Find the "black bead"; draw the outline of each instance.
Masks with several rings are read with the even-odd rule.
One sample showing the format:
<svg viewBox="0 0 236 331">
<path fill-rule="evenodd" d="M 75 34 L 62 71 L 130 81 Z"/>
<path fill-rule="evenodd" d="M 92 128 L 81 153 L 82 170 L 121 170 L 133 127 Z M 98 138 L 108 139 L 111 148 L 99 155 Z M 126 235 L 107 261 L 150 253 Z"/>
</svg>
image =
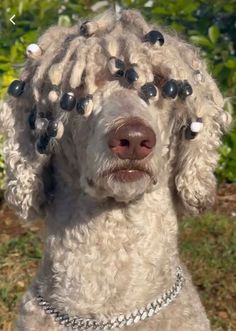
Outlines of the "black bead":
<svg viewBox="0 0 236 331">
<path fill-rule="evenodd" d="M 35 125 L 36 115 L 36 111 L 31 111 L 29 115 L 28 120 L 29 125 L 32 130 L 35 130 Z"/>
<path fill-rule="evenodd" d="M 132 68 L 128 69 L 125 73 L 125 77 L 128 83 L 131 84 L 136 81 L 137 81 L 139 77 L 136 71 Z"/>
<path fill-rule="evenodd" d="M 125 69 L 125 65 L 123 61 L 117 58 L 115 60 L 115 65 L 117 69 L 124 70 Z"/>
<path fill-rule="evenodd" d="M 74 109 L 76 103 L 76 99 L 74 95 L 69 93 L 65 93 L 62 97 L 60 101 L 60 105 L 62 109 L 69 111 L 73 110 L 73 107 Z"/>
<path fill-rule="evenodd" d="M 45 134 L 41 136 L 40 137 L 36 144 L 37 150 L 40 154 L 46 154 L 47 152 L 47 147 L 50 140 L 50 137 L 46 134 Z"/>
<path fill-rule="evenodd" d="M 50 137 L 56 137 L 58 128 L 58 123 L 53 121 L 50 121 L 47 129 L 47 135 Z"/>
<path fill-rule="evenodd" d="M 122 70 L 117 70 L 117 71 L 114 75 L 114 76 L 119 77 L 123 77 L 124 73 L 124 71 Z"/>
<path fill-rule="evenodd" d="M 188 82 L 189 81 L 185 80 L 184 81 L 179 83 L 178 86 L 178 96 L 183 99 L 184 99 L 189 96 L 192 95 L 193 91 L 192 87 L 191 86 Z"/>
<path fill-rule="evenodd" d="M 77 101 L 77 105 L 76 107 L 77 111 L 80 115 L 84 115 L 86 110 L 86 108 L 90 100 L 92 99 L 92 95 L 90 95 L 80 98 L 78 102 Z"/>
<path fill-rule="evenodd" d="M 154 44 L 158 41 L 161 47 L 164 43 L 164 36 L 160 32 L 156 30 L 153 30 L 149 32 L 145 35 L 144 40 L 146 42 L 151 42 L 149 43 Z"/>
<path fill-rule="evenodd" d="M 8 88 L 8 93 L 13 96 L 16 97 L 20 96 L 23 92 L 24 90 L 25 82 L 20 80 L 14 80 L 10 85 Z"/>
<path fill-rule="evenodd" d="M 167 81 L 162 88 L 162 93 L 163 97 L 171 98 L 175 98 L 177 96 L 178 92 L 178 86 L 176 81 L 172 79 L 168 81 Z"/>
<path fill-rule="evenodd" d="M 80 34 L 84 36 L 88 37 L 88 30 L 87 25 L 88 21 L 84 22 L 80 27 Z"/>
<path fill-rule="evenodd" d="M 148 99 L 149 98 L 154 97 L 157 95 L 157 91 L 156 88 L 153 83 L 147 83 L 141 87 L 141 92 L 143 93 L 144 97 Z"/>
<path fill-rule="evenodd" d="M 115 74 L 115 76 L 122 77 L 124 74 L 125 65 L 123 61 L 117 58 L 115 60 L 115 65 L 118 70 L 117 71 Z"/>
<path fill-rule="evenodd" d="M 188 126 L 185 130 L 185 139 L 190 140 L 194 139 L 197 135 L 199 133 L 195 132 L 192 132 L 190 128 L 190 126 Z"/>
</svg>

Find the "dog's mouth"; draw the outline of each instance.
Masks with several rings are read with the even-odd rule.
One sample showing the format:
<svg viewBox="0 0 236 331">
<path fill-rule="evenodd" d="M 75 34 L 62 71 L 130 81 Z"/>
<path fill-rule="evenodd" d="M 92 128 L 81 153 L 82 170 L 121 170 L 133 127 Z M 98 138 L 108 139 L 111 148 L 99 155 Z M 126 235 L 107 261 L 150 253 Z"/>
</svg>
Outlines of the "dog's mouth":
<svg viewBox="0 0 236 331">
<path fill-rule="evenodd" d="M 154 178 L 153 177 L 152 173 L 148 170 L 144 168 L 138 167 L 139 168 L 134 167 L 136 168 L 116 168 L 109 171 L 104 172 L 102 175 L 103 177 L 110 176 L 111 176 L 112 179 L 116 181 L 125 183 L 130 182 L 134 182 L 139 180 L 145 176 L 147 176 L 147 175 L 152 178 Z"/>
</svg>

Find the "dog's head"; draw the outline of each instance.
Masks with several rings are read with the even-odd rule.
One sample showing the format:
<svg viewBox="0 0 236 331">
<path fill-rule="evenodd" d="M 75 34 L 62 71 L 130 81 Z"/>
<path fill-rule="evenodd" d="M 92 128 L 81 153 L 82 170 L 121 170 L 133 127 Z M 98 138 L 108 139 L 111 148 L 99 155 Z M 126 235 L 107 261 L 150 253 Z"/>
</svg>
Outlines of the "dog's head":
<svg viewBox="0 0 236 331">
<path fill-rule="evenodd" d="M 15 207 L 22 218 L 28 219 L 40 214 L 46 208 L 48 195 L 58 188 L 57 181 L 61 181 L 61 187 L 81 190 L 98 199 L 105 199 L 111 197 L 118 201 L 129 202 L 164 185 L 170 187 L 174 196 L 189 211 L 196 212 L 209 205 L 213 200 L 215 188 L 214 170 L 217 163 L 217 150 L 222 132 L 226 129 L 230 121 L 230 117 L 223 109 L 223 99 L 214 81 L 207 72 L 205 64 L 200 60 L 197 50 L 173 35 L 145 22 L 139 13 L 132 11 L 123 11 L 119 17 L 109 12 L 90 21 L 86 21 L 72 28 L 52 27 L 38 40 L 38 44 L 32 44 L 27 49 L 28 59 L 20 79 L 11 84 L 8 91 L 11 97 L 2 105 L 1 119 L 6 138 L 4 150 L 7 168 L 6 200 Z M 54 169 L 56 184 L 50 187 L 50 170 Z"/>
</svg>

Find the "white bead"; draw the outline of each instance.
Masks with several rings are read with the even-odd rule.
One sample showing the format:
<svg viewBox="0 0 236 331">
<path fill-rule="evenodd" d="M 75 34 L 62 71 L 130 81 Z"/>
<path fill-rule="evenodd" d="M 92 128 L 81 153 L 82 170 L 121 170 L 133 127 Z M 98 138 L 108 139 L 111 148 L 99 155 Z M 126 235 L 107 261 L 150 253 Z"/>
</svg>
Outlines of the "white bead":
<svg viewBox="0 0 236 331">
<path fill-rule="evenodd" d="M 48 97 L 49 100 L 54 103 L 57 101 L 58 101 L 59 97 L 59 93 L 56 91 L 53 90 L 49 92 Z"/>
<path fill-rule="evenodd" d="M 26 52 L 26 53 L 28 57 L 36 59 L 37 58 L 41 56 L 42 55 L 42 51 L 40 47 L 36 44 L 31 44 L 27 47 Z"/>
<path fill-rule="evenodd" d="M 192 122 L 190 126 L 191 131 L 197 133 L 201 131 L 203 127 L 203 123 L 201 122 Z"/>
</svg>

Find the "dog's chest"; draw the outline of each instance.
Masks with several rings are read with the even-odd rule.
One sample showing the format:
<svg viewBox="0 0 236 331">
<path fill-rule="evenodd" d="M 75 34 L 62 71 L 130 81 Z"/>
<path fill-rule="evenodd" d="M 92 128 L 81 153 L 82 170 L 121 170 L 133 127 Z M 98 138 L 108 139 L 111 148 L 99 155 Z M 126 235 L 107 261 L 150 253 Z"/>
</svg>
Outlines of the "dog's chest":
<svg viewBox="0 0 236 331">
<path fill-rule="evenodd" d="M 122 212 L 113 210 L 88 224 L 72 226 L 64 232 L 63 237 L 49 236 L 47 249 L 49 258 L 45 258 L 45 268 L 50 270 L 46 281 L 48 285 L 46 292 L 55 302 L 60 310 L 66 310 L 70 315 L 80 313 L 84 314 L 97 313 L 107 314 L 115 312 L 120 313 L 129 311 L 150 301 L 163 291 L 163 283 L 167 286 L 169 281 L 174 280 L 168 278 L 166 273 L 170 268 L 170 261 L 176 253 L 176 223 L 172 220 L 167 220 L 160 215 L 158 219 L 155 211 L 144 212 L 137 217 L 136 211 L 128 213 L 124 216 Z"/>
</svg>

